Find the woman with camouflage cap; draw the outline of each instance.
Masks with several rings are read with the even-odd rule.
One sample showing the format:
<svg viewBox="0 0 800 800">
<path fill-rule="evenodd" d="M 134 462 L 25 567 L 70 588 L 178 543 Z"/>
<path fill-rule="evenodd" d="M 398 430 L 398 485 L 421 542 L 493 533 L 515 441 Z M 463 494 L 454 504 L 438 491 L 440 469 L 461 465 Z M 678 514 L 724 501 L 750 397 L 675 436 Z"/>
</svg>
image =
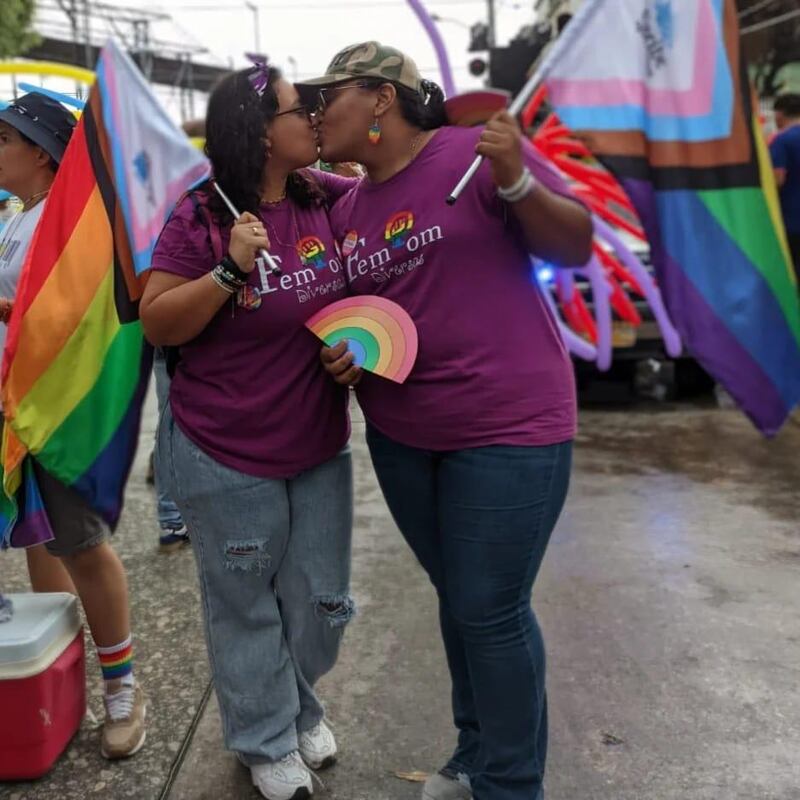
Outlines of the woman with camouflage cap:
<svg viewBox="0 0 800 800">
<path fill-rule="evenodd" d="M 373 41 L 345 49 L 335 57 L 324 77 L 297 87 L 317 107 L 322 158 L 332 161 L 355 161 L 364 165 L 368 176 L 336 205 L 331 218 L 334 232 L 341 244 L 350 292 L 381 295 L 402 305 L 414 319 L 419 333 L 419 359 L 403 386 L 358 370 L 344 344 L 322 351 L 326 367 L 340 384 L 358 383 L 358 397 L 368 422 L 367 439 L 376 473 L 397 524 L 438 591 L 442 634 L 452 678 L 454 718 L 459 734 L 456 750 L 446 767 L 426 782 L 422 797 L 437 800 L 542 800 L 547 738 L 543 639 L 530 605 L 532 587 L 567 492 L 577 415 L 572 366 L 554 323 L 531 277 L 530 253 L 562 267 L 584 264 L 591 252 L 590 216 L 523 138 L 517 122 L 506 113 L 496 115 L 483 130 L 447 126 L 441 89 L 422 79 L 409 56 Z M 444 201 L 477 152 L 487 159 L 455 207 Z"/>
</svg>

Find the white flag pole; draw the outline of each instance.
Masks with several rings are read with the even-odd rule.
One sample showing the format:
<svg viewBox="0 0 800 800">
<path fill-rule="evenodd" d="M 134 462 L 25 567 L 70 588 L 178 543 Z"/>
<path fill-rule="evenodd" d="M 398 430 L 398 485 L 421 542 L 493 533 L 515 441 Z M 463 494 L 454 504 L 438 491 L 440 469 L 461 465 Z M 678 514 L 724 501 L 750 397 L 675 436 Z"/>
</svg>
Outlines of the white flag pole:
<svg viewBox="0 0 800 800">
<path fill-rule="evenodd" d="M 563 50 L 570 46 L 573 39 L 581 31 L 588 20 L 606 0 L 587 0 L 574 16 L 542 62 L 510 105 L 508 111 L 514 117 L 518 116 L 524 109 L 561 55 Z M 447 199 L 447 205 L 454 205 L 463 191 L 479 169 L 484 159 L 484 156 L 477 156 Z"/>
<path fill-rule="evenodd" d="M 232 215 L 237 221 L 241 215 L 228 197 L 216 181 L 212 181 L 214 187 Z M 269 274 L 281 274 L 281 270 L 277 263 L 272 257 L 266 249 L 261 248 L 258 252 L 269 268 Z"/>
</svg>

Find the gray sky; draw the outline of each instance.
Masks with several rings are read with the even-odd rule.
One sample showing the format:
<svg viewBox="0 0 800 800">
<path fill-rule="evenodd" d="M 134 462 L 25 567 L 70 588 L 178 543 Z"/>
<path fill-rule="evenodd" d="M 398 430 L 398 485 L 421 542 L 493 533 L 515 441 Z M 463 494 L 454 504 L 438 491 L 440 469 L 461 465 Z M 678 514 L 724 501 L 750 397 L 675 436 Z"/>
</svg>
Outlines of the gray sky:
<svg viewBox="0 0 800 800">
<path fill-rule="evenodd" d="M 347 44 L 368 39 L 378 39 L 410 53 L 430 78 L 440 78 L 435 53 L 426 34 L 406 0 L 262 0 L 259 4 L 261 48 L 290 73 L 292 57 L 296 62 L 300 77 L 316 75 L 324 69 L 333 54 Z M 242 52 L 255 47 L 254 14 L 244 2 L 211 2 L 207 0 L 174 0 L 156 5 L 172 14 L 178 24 L 217 55 L 240 62 Z M 470 85 L 476 84 L 467 71 L 469 33 L 465 26 L 486 18 L 486 2 L 482 0 L 426 0 L 428 9 L 449 20 L 438 24 L 446 42 L 457 81 Z M 500 41 L 507 39 L 532 17 L 532 0 L 497 0 Z"/>
<path fill-rule="evenodd" d="M 347 44 L 369 39 L 377 39 L 406 51 L 414 57 L 425 76 L 441 83 L 435 52 L 425 32 L 406 0 L 263 0 L 257 2 L 261 48 L 289 76 L 310 77 L 323 72 L 332 55 Z M 165 0 L 161 2 L 106 0 L 110 4 L 164 11 L 172 15 L 175 23 L 159 22 L 152 27 L 154 36 L 162 40 L 197 44 L 209 49 L 211 54 L 197 58 L 224 65 L 244 66 L 243 52 L 255 49 L 254 13 L 243 0 Z M 461 90 L 481 86 L 481 80 L 468 75 L 467 64 L 473 55 L 466 52 L 469 40 L 468 25 L 486 19 L 486 0 L 425 0 L 427 8 L 448 20 L 438 24 L 448 49 L 457 87 Z M 497 0 L 498 43 L 504 43 L 533 18 L 533 0 Z M 42 0 L 39 18 L 44 27 L 65 20 L 60 12 L 47 8 L 55 6 L 54 0 Z M 176 92 L 160 90 L 159 95 L 170 114 L 177 118 L 179 105 Z M 51 78 L 42 84 L 60 91 L 74 91 L 74 84 Z M 10 82 L 0 75 L 0 98 L 9 99 Z M 101 24 L 97 32 L 104 36 L 105 25 Z M 41 84 L 40 78 L 24 79 Z M 205 110 L 198 105 L 198 115 Z"/>
</svg>

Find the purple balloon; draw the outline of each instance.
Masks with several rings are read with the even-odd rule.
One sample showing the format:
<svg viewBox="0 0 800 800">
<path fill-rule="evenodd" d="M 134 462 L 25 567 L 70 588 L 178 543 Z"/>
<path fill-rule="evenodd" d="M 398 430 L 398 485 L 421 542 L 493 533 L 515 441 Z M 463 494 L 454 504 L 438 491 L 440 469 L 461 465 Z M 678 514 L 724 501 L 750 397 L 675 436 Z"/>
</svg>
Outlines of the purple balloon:
<svg viewBox="0 0 800 800">
<path fill-rule="evenodd" d="M 594 255 L 584 267 L 569 269 L 556 269 L 555 276 L 556 283 L 561 291 L 562 296 L 569 297 L 573 296 L 575 285 L 575 276 L 580 275 L 588 280 L 592 291 L 594 310 L 594 316 L 597 326 L 597 346 L 592 348 L 594 354 L 592 360 L 601 371 L 607 371 L 611 365 L 612 355 L 612 328 L 611 311 L 609 299 L 610 289 L 603 270 Z M 581 341 L 586 342 L 566 325 L 569 331 Z M 572 346 L 568 343 L 570 350 L 574 353 Z"/>
<path fill-rule="evenodd" d="M 612 315 L 610 303 L 611 288 L 609 284 L 604 269 L 594 254 L 588 264 L 576 270 L 589 280 L 592 291 L 594 310 L 594 315 L 597 326 L 597 351 L 596 366 L 601 371 L 607 371 L 611 366 L 613 355 Z"/>
<path fill-rule="evenodd" d="M 420 0 L 408 0 L 409 4 L 421 22 L 431 40 L 437 55 L 445 95 L 450 98 L 456 94 L 456 90 L 449 58 L 444 41 L 433 19 Z"/>
<path fill-rule="evenodd" d="M 683 350 L 682 342 L 679 334 L 672 322 L 664 305 L 662 296 L 658 287 L 650 274 L 644 267 L 639 259 L 625 244 L 613 228 L 607 223 L 596 215 L 592 215 L 596 235 L 610 245 L 621 262 L 629 270 L 640 286 L 659 326 L 667 354 L 673 358 L 679 357 Z"/>
</svg>

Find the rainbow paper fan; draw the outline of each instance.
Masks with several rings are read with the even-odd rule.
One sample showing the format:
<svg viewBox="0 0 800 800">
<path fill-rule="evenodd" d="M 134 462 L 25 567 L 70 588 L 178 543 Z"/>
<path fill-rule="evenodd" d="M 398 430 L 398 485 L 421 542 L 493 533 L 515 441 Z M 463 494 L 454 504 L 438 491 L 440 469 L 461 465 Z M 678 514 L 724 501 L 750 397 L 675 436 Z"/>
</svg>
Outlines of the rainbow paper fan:
<svg viewBox="0 0 800 800">
<path fill-rule="evenodd" d="M 348 347 L 355 357 L 354 362 L 357 366 L 398 383 L 403 383 L 409 375 L 417 356 L 418 342 L 416 327 L 407 312 L 394 302 L 377 296 L 360 296 L 342 299 L 326 307 L 307 320 L 306 327 L 331 347 L 344 339 L 348 340 Z"/>
</svg>

